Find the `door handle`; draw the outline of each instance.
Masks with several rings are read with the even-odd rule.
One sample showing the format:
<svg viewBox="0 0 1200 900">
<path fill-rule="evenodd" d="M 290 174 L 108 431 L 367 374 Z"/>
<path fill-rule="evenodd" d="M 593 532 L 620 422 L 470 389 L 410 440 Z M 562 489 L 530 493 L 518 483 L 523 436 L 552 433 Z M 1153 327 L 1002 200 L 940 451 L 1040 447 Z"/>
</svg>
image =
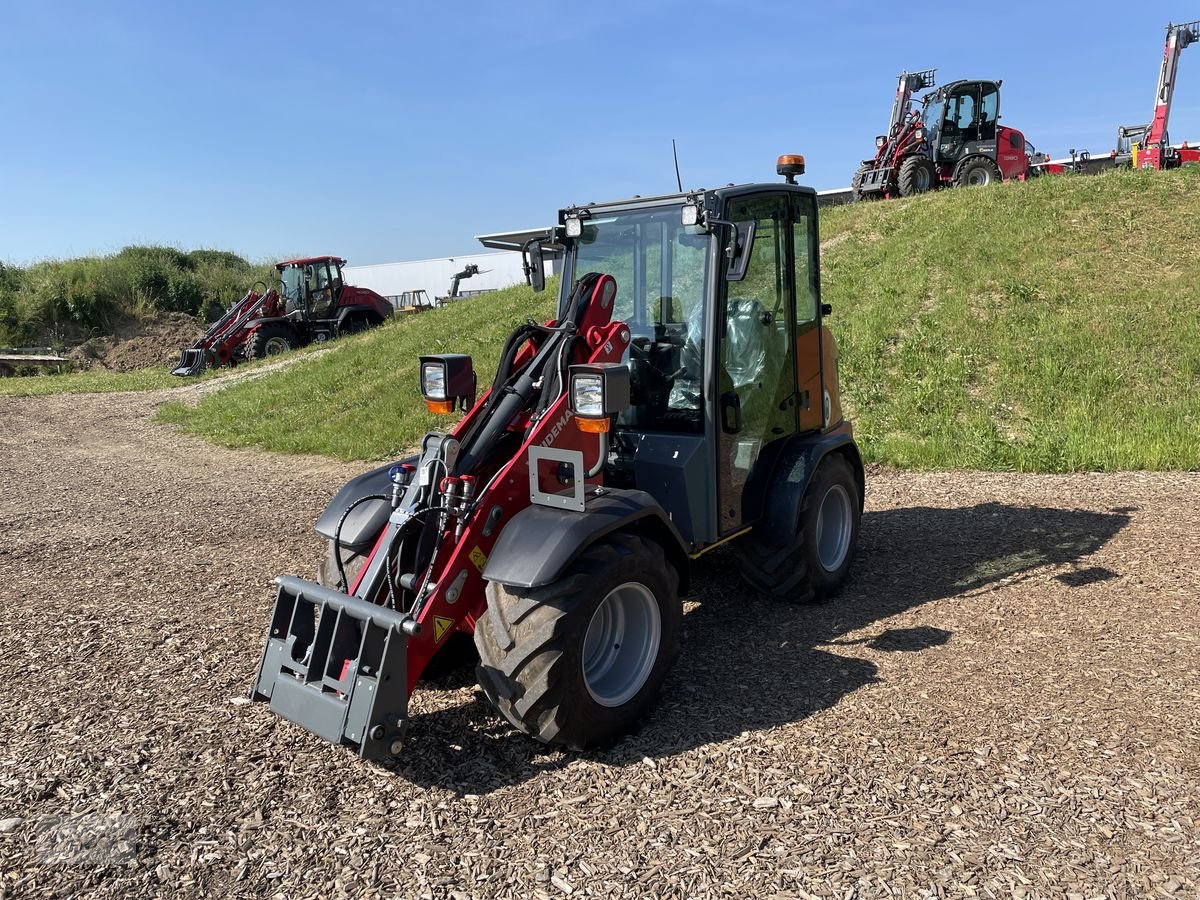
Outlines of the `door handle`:
<svg viewBox="0 0 1200 900">
<path fill-rule="evenodd" d="M 740 398 L 735 391 L 729 391 L 721 394 L 720 410 L 722 430 L 728 434 L 739 434 L 743 427 L 743 422 Z M 732 424 L 729 417 L 732 411 L 733 417 Z"/>
</svg>

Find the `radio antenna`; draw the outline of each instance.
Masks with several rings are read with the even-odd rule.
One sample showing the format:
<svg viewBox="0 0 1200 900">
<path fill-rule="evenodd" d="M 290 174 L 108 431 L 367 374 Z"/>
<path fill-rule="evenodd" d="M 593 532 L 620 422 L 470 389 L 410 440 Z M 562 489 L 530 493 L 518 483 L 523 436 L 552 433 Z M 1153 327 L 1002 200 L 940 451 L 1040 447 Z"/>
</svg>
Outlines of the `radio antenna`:
<svg viewBox="0 0 1200 900">
<path fill-rule="evenodd" d="M 672 139 L 672 146 L 678 190 L 681 194 L 683 192 L 677 153 L 675 139 Z"/>
</svg>

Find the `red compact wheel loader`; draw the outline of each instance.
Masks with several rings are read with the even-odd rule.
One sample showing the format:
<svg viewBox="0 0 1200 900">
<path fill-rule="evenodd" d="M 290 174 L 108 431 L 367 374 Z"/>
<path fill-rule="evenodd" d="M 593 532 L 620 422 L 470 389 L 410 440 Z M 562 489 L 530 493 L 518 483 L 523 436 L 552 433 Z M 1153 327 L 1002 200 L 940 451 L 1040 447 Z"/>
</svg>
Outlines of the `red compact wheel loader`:
<svg viewBox="0 0 1200 900">
<path fill-rule="evenodd" d="M 392 316 L 393 308 L 388 300 L 371 290 L 343 284 L 342 269 L 346 261 L 338 257 L 328 256 L 285 261 L 276 264 L 276 281 L 271 287 L 259 281 L 190 347 L 182 350 L 180 362 L 171 374 L 181 376 L 197 375 L 205 369 L 235 364 L 240 359 L 261 358 L 379 325 Z"/>
<path fill-rule="evenodd" d="M 498 712 L 516 728 L 541 741 L 578 750 L 605 746 L 631 730 L 652 704 L 676 653 L 691 559 L 729 541 L 750 584 L 785 601 L 829 598 L 844 583 L 854 555 L 864 498 L 864 467 L 839 401 L 836 347 L 819 293 L 817 194 L 794 183 L 804 158 L 786 155 L 776 167 L 786 181 L 569 207 L 545 238 L 525 245 L 526 272 L 536 291 L 544 288 L 543 247 L 551 242 L 565 257 L 556 319 L 519 326 L 506 341 L 492 385 L 477 399 L 473 361 L 460 353 L 420 357 L 420 390 L 430 411 L 465 414 L 451 431 L 426 434 L 417 456 L 367 472 L 343 486 L 315 525 L 329 546 L 316 581 L 282 575 L 252 697 L 318 736 L 375 760 L 401 753 L 410 695 L 430 662 L 473 634 L 479 686 Z"/>
<path fill-rule="evenodd" d="M 854 200 L 911 196 L 945 186 L 973 186 L 1026 177 L 1030 165 L 1023 133 L 999 124 L 999 104 L 1001 81 L 957 80 L 925 95 L 917 106 L 912 102 L 915 92 L 934 87 L 935 69 L 914 73 L 901 73 L 887 134 L 876 137 L 877 155 L 863 162 L 850 183 Z"/>
</svg>

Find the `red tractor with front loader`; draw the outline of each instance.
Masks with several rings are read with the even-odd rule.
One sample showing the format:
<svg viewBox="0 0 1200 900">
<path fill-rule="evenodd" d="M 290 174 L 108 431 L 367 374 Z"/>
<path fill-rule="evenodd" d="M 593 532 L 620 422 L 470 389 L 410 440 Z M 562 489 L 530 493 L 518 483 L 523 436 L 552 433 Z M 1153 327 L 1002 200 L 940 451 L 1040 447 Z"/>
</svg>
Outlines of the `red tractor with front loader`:
<svg viewBox="0 0 1200 900">
<path fill-rule="evenodd" d="M 630 730 L 651 706 L 676 653 L 692 559 L 730 542 L 751 585 L 786 601 L 828 598 L 842 586 L 854 555 L 864 497 L 864 467 L 839 401 L 837 354 L 820 295 L 817 194 L 794 183 L 804 158 L 787 155 L 776 166 L 786 183 L 745 185 L 569 207 L 543 240 L 525 244 L 526 268 L 535 290 L 544 289 L 543 249 L 550 243 L 565 254 L 556 319 L 519 326 L 505 342 L 494 379 L 479 398 L 471 357 L 447 352 L 420 357 L 420 390 L 430 411 L 465 414 L 455 427 L 426 435 L 417 456 L 361 474 L 341 488 L 315 526 L 329 546 L 316 581 L 282 575 L 252 697 L 315 734 L 373 760 L 401 753 L 410 695 L 431 662 L 473 634 L 481 691 L 510 724 L 538 740 L 578 750 L 608 745 Z"/>
<path fill-rule="evenodd" d="M 1030 162 L 1023 133 L 999 124 L 1000 81 L 958 80 L 933 90 L 915 104 L 914 94 L 935 86 L 935 68 L 915 73 L 901 72 L 887 133 L 876 137 L 876 155 L 862 163 L 850 182 L 854 200 L 913 196 L 945 186 L 982 186 L 998 181 L 1026 178 Z"/>
<path fill-rule="evenodd" d="M 236 364 L 239 360 L 262 358 L 316 342 L 321 342 L 382 324 L 394 314 L 389 301 L 372 290 L 343 284 L 342 268 L 347 262 L 339 257 L 326 256 L 278 262 L 274 284 L 257 283 L 219 319 L 192 347 L 182 350 L 180 362 L 171 374 L 181 376 L 199 375 L 204 369 Z"/>
</svg>

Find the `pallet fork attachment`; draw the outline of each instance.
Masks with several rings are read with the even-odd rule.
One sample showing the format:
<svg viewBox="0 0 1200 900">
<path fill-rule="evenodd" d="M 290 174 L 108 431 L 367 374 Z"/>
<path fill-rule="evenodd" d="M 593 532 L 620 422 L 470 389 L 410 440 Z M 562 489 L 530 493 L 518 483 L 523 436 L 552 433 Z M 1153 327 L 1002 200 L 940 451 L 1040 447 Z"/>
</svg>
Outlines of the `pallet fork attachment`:
<svg viewBox="0 0 1200 900">
<path fill-rule="evenodd" d="M 407 631 L 416 624 L 404 614 L 294 576 L 281 576 L 270 628 L 251 700 L 269 701 L 272 711 L 330 742 L 353 748 L 362 759 L 379 760 L 399 754 L 407 725 Z"/>
</svg>

